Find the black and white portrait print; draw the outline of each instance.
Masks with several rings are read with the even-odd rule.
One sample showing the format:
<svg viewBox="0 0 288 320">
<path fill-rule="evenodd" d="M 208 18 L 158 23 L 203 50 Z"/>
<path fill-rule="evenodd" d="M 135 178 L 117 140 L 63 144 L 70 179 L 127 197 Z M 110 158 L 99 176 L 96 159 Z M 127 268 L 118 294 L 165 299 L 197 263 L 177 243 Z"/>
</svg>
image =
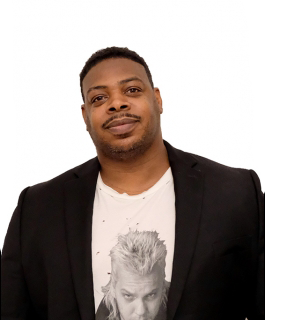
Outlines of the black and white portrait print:
<svg viewBox="0 0 288 320">
<path fill-rule="evenodd" d="M 134 231 L 130 230 L 127 234 L 120 234 L 116 245 L 110 250 L 111 264 L 111 270 L 110 279 L 106 286 L 102 286 L 103 298 L 96 312 L 96 320 L 162 320 L 166 320 L 166 305 L 168 292 L 170 283 L 165 280 L 165 270 L 167 250 L 164 241 L 160 240 L 156 231 Z"/>
</svg>

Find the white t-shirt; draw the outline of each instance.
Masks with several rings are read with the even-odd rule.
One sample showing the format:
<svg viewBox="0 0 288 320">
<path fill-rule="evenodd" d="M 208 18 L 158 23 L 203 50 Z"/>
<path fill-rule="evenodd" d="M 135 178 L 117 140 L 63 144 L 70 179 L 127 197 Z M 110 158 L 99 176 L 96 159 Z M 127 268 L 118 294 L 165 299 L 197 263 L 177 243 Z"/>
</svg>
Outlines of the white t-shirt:
<svg viewBox="0 0 288 320">
<path fill-rule="evenodd" d="M 147 231 L 156 231 L 160 240 L 163 240 L 167 251 L 165 272 L 166 276 L 165 280 L 171 282 L 175 235 L 175 198 L 173 178 L 170 167 L 159 181 L 152 187 L 148 190 L 138 195 L 121 194 L 104 184 L 99 173 L 96 189 L 93 211 L 92 234 L 92 261 L 95 309 L 96 311 L 103 297 L 101 287 L 106 286 L 110 279 L 111 265 L 110 250 L 116 245 L 119 234 L 127 234 L 130 230 Z"/>
</svg>

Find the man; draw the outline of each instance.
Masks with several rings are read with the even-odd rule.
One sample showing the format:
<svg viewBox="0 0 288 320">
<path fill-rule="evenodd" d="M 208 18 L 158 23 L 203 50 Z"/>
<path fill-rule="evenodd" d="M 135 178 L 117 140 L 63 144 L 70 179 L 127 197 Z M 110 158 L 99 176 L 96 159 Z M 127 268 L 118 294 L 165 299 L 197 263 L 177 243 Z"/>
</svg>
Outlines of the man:
<svg viewBox="0 0 288 320">
<path fill-rule="evenodd" d="M 130 229 L 142 231 L 156 230 L 165 242 L 167 249 L 165 273 L 170 285 L 167 304 L 167 319 L 250 319 L 263 319 L 264 238 L 263 199 L 259 179 L 254 171 L 226 167 L 210 160 L 175 149 L 162 139 L 160 124 L 162 102 L 159 89 L 154 87 L 151 74 L 145 61 L 134 52 L 124 48 L 112 47 L 96 52 L 86 63 L 80 75 L 80 80 L 83 99 L 82 112 L 87 129 L 97 149 L 97 157 L 49 181 L 23 190 L 9 227 L 2 254 L 2 320 L 17 319 L 92 320 L 101 301 L 101 282 L 109 277 L 109 248 L 114 247 L 116 234 L 126 234 Z"/>
<path fill-rule="evenodd" d="M 137 231 L 130 231 L 125 235 L 118 235 L 118 244 L 114 246 L 110 252 L 111 260 L 111 274 L 109 282 L 102 290 L 105 295 L 96 313 L 96 319 L 123 320 L 143 319 L 160 320 L 166 319 L 166 304 L 169 284 L 165 279 L 165 260 L 167 252 L 165 244 L 158 237 L 158 232 L 146 231 L 141 232 Z"/>
</svg>

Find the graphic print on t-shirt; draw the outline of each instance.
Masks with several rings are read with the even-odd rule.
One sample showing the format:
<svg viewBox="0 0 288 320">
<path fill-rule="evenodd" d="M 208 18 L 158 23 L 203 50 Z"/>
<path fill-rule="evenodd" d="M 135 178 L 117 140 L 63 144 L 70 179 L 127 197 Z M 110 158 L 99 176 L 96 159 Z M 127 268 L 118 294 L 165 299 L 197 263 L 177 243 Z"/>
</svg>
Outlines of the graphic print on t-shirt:
<svg viewBox="0 0 288 320">
<path fill-rule="evenodd" d="M 104 312 L 105 320 L 109 315 L 108 309 L 103 307 L 105 293 L 103 292 L 103 288 L 107 287 L 112 277 L 111 253 L 119 244 L 120 239 L 127 236 L 138 235 L 137 237 L 153 237 L 159 240 L 165 247 L 166 252 L 165 261 L 165 289 L 171 281 L 174 251 L 175 231 L 175 196 L 172 172 L 170 167 L 157 183 L 148 190 L 140 194 L 136 195 L 121 194 L 104 184 L 99 173 L 96 188 L 93 210 L 92 233 L 92 260 L 93 282 L 95 311 L 98 312 L 96 320 L 101 320 L 100 311 Z M 137 274 L 132 278 L 128 270 L 121 268 L 121 271 L 115 270 L 121 273 L 122 282 L 127 278 L 131 279 L 136 283 L 141 280 Z M 122 319 L 120 320 L 151 319 L 151 317 L 143 317 L 135 315 L 130 317 L 113 317 L 112 313 L 108 320 Z M 159 318 L 164 309 L 160 304 L 159 313 L 155 319 L 165 319 L 165 317 Z M 152 283 L 152 279 L 156 278 L 153 272 L 150 278 L 146 277 L 147 282 Z M 145 295 L 145 299 L 150 299 L 152 304 L 154 295 Z M 129 294 L 134 293 L 129 291 L 125 301 L 131 299 Z M 143 241 L 141 248 L 147 242 Z M 133 306 L 132 301 L 128 304 Z"/>
<path fill-rule="evenodd" d="M 101 287 L 104 296 L 100 304 L 96 313 L 96 320 L 131 320 L 135 319 L 166 320 L 166 305 L 169 287 L 170 283 L 165 280 L 165 270 L 167 250 L 164 241 L 160 240 L 156 231 L 143 231 L 131 230 L 126 234 L 120 234 L 116 245 L 110 250 L 111 266 L 111 272 L 109 281 L 106 286 Z"/>
</svg>

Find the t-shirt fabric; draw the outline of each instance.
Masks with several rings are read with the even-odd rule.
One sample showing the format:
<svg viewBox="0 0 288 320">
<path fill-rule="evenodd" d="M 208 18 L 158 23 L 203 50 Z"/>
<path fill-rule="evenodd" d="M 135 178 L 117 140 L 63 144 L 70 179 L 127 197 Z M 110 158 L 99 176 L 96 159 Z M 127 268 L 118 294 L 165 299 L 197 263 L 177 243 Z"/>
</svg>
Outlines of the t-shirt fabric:
<svg viewBox="0 0 288 320">
<path fill-rule="evenodd" d="M 101 288 L 107 285 L 110 279 L 111 269 L 111 259 L 109 255 L 110 251 L 117 243 L 119 235 L 124 235 L 131 231 L 156 231 L 160 240 L 164 242 L 167 251 L 165 273 L 165 281 L 171 282 L 174 249 L 175 235 L 175 198 L 173 178 L 171 169 L 170 167 L 157 183 L 148 190 L 138 195 L 129 195 L 125 193 L 121 194 L 104 184 L 99 173 L 96 188 L 93 211 L 92 232 L 92 263 L 94 294 L 95 308 L 96 312 L 104 296 Z"/>
</svg>

